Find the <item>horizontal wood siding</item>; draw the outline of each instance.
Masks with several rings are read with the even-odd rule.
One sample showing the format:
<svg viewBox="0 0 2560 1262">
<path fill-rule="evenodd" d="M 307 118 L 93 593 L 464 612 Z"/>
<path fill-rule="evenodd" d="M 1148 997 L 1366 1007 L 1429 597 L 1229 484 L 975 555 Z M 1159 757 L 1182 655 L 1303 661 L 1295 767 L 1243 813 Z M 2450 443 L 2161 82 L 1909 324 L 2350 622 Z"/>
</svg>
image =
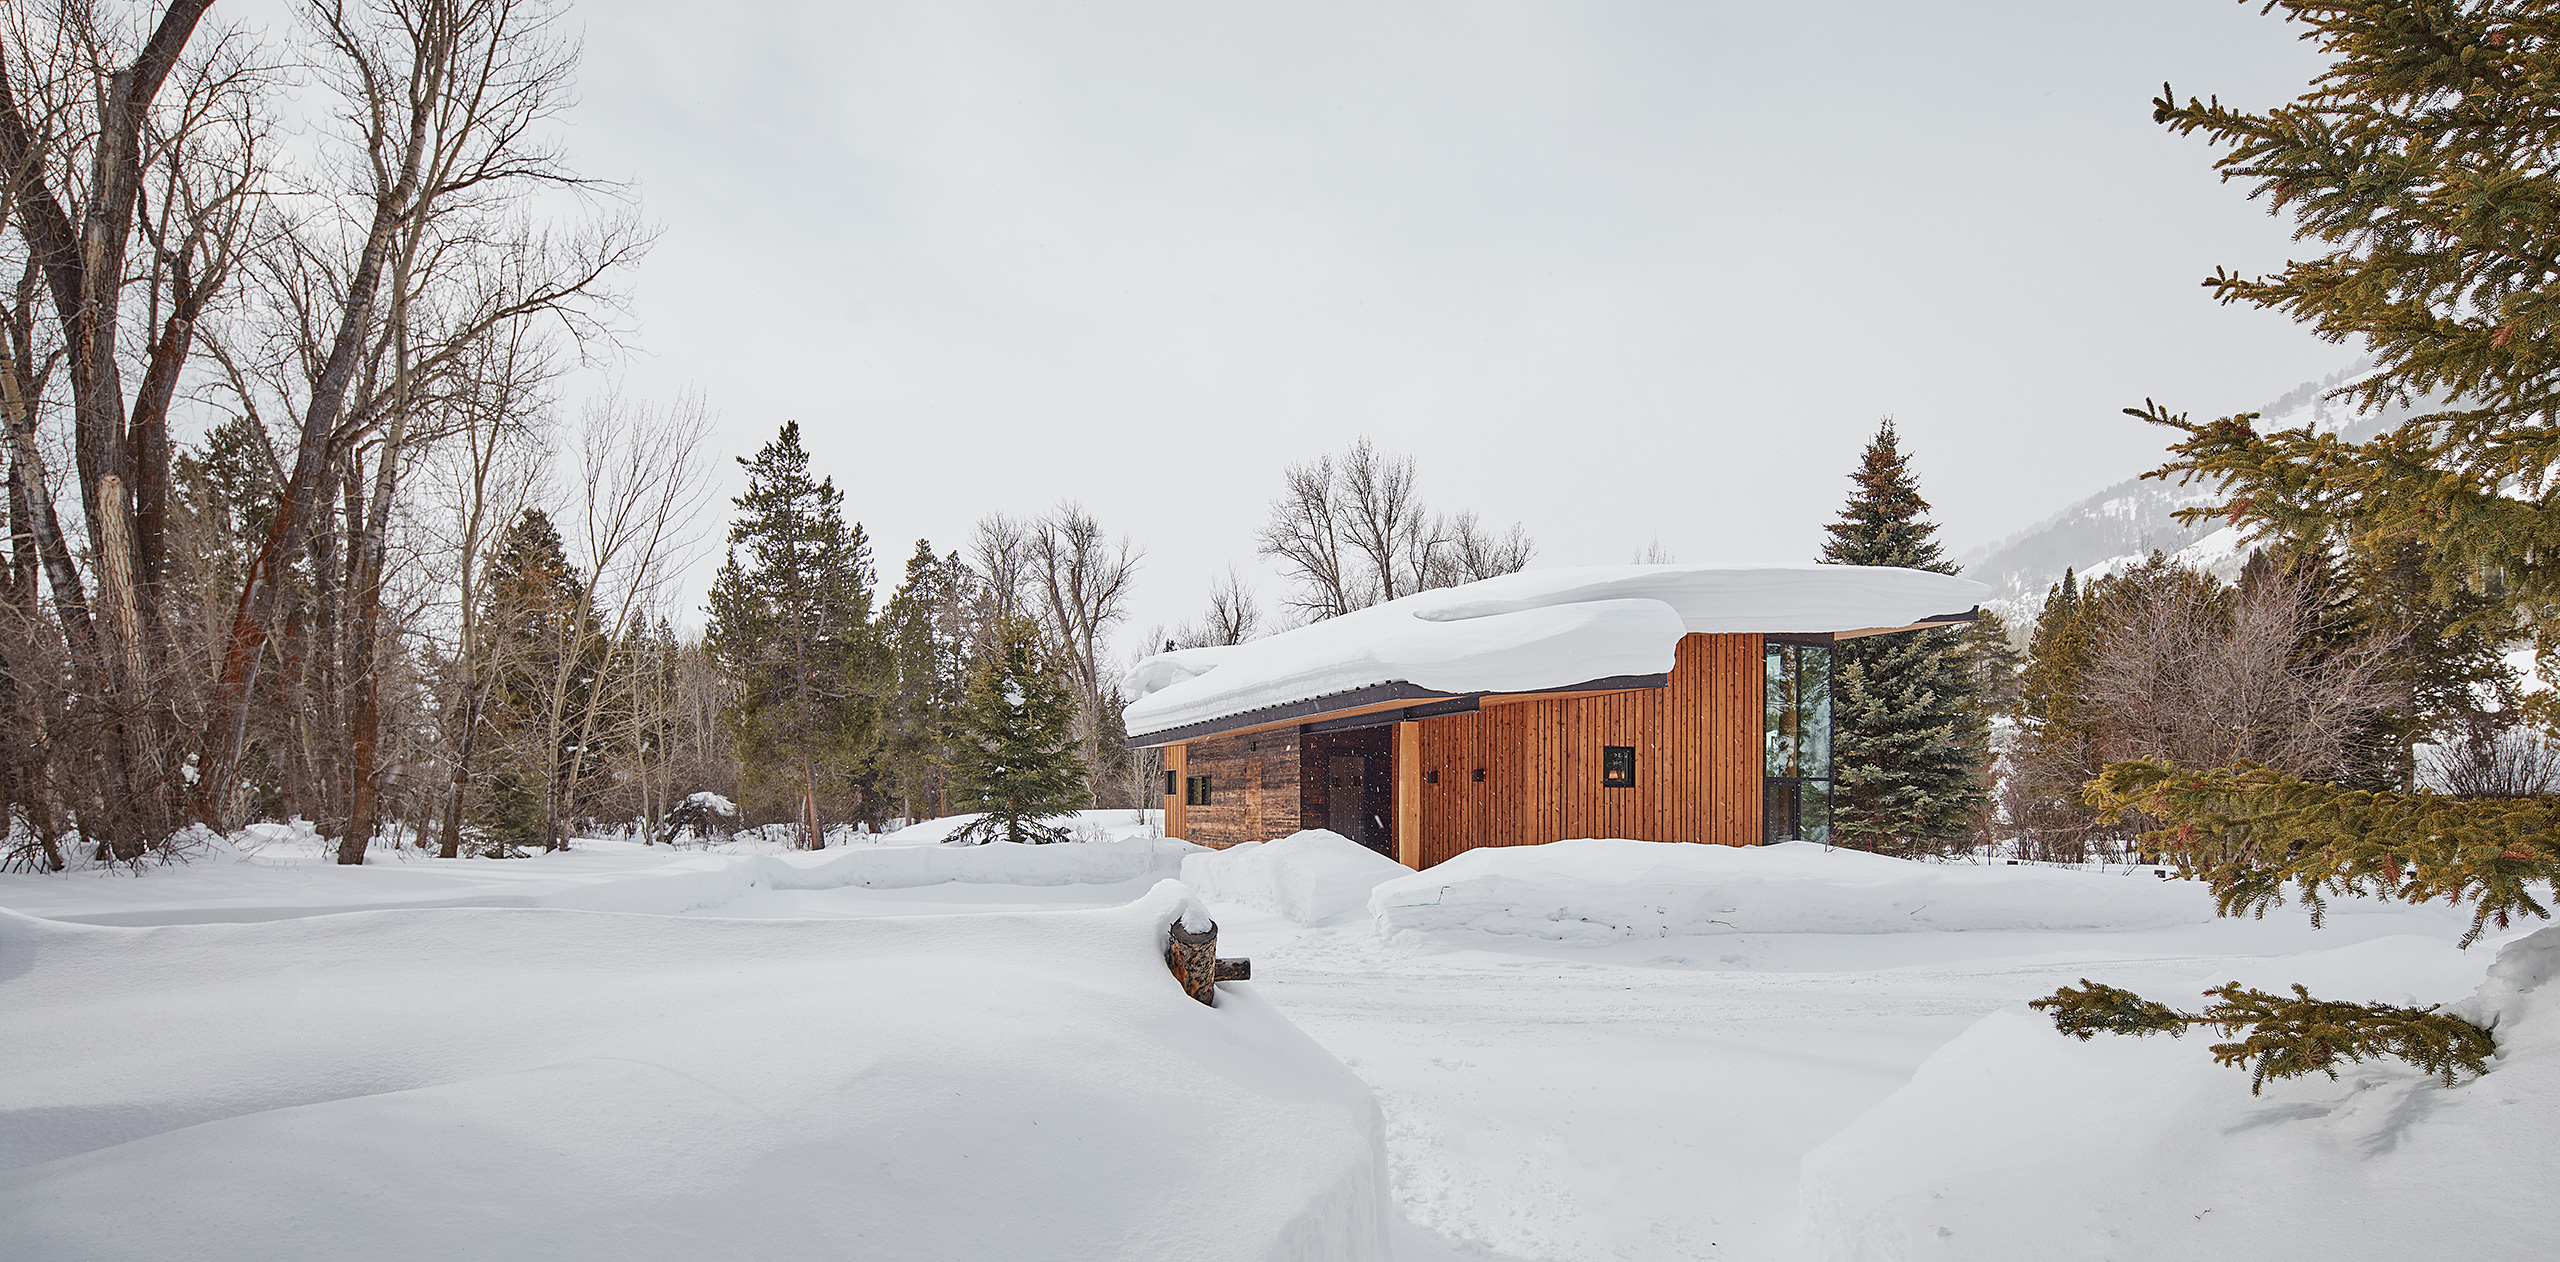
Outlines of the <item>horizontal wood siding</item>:
<svg viewBox="0 0 2560 1262">
<path fill-rule="evenodd" d="M 1759 635 L 1690 635 L 1681 640 L 1668 687 L 1602 695 L 1487 704 L 1479 712 L 1420 721 L 1421 861 L 1427 867 L 1476 846 L 1535 844 L 1572 837 L 1610 837 L 1743 845 L 1760 841 L 1762 644 Z M 1602 748 L 1611 744 L 1636 749 L 1636 785 L 1630 789 L 1601 787 Z"/>
<path fill-rule="evenodd" d="M 1299 735 L 1294 729 L 1253 735 L 1221 737 L 1185 743 L 1183 777 L 1211 776 L 1212 804 L 1184 807 L 1182 838 L 1219 849 L 1246 841 L 1269 841 L 1299 830 L 1301 790 Z"/>
</svg>

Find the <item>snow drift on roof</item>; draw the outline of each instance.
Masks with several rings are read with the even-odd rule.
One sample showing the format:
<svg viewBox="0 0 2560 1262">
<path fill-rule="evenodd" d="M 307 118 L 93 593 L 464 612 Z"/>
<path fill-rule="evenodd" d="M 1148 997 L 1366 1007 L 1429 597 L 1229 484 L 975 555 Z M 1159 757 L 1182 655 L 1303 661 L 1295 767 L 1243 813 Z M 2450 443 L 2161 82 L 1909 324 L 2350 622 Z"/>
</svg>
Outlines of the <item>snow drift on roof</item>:
<svg viewBox="0 0 2560 1262">
<path fill-rule="evenodd" d="M 1989 594 L 1987 586 L 1953 576 L 1903 568 L 1804 565 L 1632 565 L 1538 569 L 1402 598 L 1243 645 L 1177 651 L 1144 659 L 1127 676 L 1126 729 L 1138 736 L 1392 682 L 1448 693 L 1530 692 L 1615 676 L 1667 674 L 1681 636 L 1691 633 L 1834 633 L 1902 626 L 1937 616 L 1963 613 Z"/>
</svg>

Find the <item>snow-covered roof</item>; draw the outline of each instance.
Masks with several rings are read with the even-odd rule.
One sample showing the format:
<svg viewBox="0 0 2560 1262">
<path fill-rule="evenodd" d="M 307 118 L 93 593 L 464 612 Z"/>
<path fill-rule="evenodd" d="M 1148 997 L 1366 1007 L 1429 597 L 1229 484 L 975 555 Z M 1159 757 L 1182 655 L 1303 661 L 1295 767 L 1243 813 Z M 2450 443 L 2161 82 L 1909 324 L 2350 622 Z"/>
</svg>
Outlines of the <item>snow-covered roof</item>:
<svg viewBox="0 0 2560 1262">
<path fill-rule="evenodd" d="M 1690 633 L 1833 634 L 1889 628 L 1965 615 L 1991 591 L 1981 583 L 1939 573 L 1890 567 L 1696 564 L 1542 568 L 1409 596 L 1245 644 L 1174 651 L 1143 659 L 1126 677 L 1124 719 L 1133 739 L 1253 712 L 1393 684 L 1448 695 L 1537 692 L 1600 679 L 1668 674 L 1680 639 Z"/>
</svg>

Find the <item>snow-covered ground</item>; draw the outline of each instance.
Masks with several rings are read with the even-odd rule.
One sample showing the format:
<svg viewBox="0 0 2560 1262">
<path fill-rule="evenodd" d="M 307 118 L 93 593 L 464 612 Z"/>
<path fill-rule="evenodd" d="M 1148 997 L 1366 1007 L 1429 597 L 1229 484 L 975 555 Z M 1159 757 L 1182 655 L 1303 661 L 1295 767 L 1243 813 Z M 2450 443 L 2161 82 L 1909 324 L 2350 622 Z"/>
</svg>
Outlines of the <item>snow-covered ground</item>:
<svg viewBox="0 0 2560 1262">
<path fill-rule="evenodd" d="M 2022 1003 L 2085 976 L 2184 1004 L 2224 977 L 2400 1002 L 2463 1001 L 2515 934 L 2460 952 L 2460 911 L 2349 903 L 2317 932 L 2292 910 L 2249 922 L 2199 916 L 2195 889 L 2140 874 L 1904 864 L 1800 846 L 1726 853 L 1615 842 L 1503 852 L 1409 876 L 1324 833 L 1218 855 L 1143 837 L 1019 857 L 926 844 L 930 831 L 822 854 L 710 854 L 598 843 L 527 861 L 389 861 L 343 870 L 283 852 L 146 873 L 0 877 L 0 937 L 0 1167 L 0 1257 L 155 1257 L 151 1224 L 209 1223 L 192 1256 L 357 1255 L 313 1226 L 374 1220 L 505 1256 L 601 1256 L 664 1232 L 667 1257 L 723 1248 L 761 1256 L 1357 1256 L 1365 1147 L 1381 1135 L 1394 1256 L 1438 1258 L 2102 1258 L 2506 1256 L 2559 1230 L 2560 1031 L 2527 990 L 2560 949 L 2517 960 L 2484 1007 L 2513 1047 L 2495 1074 L 2447 1091 L 2393 1065 L 2268 1086 L 2210 1064 L 2203 1039 L 2073 1043 Z M 1149 952 L 1177 896 L 1154 885 L 1178 870 L 1210 896 L 1224 955 L 1251 955 L 1255 975 L 1214 1012 L 1182 1000 Z M 1210 1237 L 1138 1233 L 1171 1213 Z"/>
</svg>

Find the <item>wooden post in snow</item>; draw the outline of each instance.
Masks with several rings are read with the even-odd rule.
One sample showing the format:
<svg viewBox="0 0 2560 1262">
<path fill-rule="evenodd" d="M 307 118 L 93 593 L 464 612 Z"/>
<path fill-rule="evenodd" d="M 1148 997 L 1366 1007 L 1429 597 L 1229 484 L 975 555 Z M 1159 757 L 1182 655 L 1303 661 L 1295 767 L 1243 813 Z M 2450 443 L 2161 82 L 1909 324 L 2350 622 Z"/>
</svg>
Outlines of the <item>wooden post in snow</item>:
<svg viewBox="0 0 2560 1262">
<path fill-rule="evenodd" d="M 1217 959 L 1216 954 L 1217 928 L 1213 922 L 1203 931 L 1189 931 L 1178 919 L 1168 927 L 1166 961 L 1170 971 L 1188 995 L 1202 1004 L 1215 1007 L 1215 982 L 1251 980 L 1250 959 Z"/>
</svg>

